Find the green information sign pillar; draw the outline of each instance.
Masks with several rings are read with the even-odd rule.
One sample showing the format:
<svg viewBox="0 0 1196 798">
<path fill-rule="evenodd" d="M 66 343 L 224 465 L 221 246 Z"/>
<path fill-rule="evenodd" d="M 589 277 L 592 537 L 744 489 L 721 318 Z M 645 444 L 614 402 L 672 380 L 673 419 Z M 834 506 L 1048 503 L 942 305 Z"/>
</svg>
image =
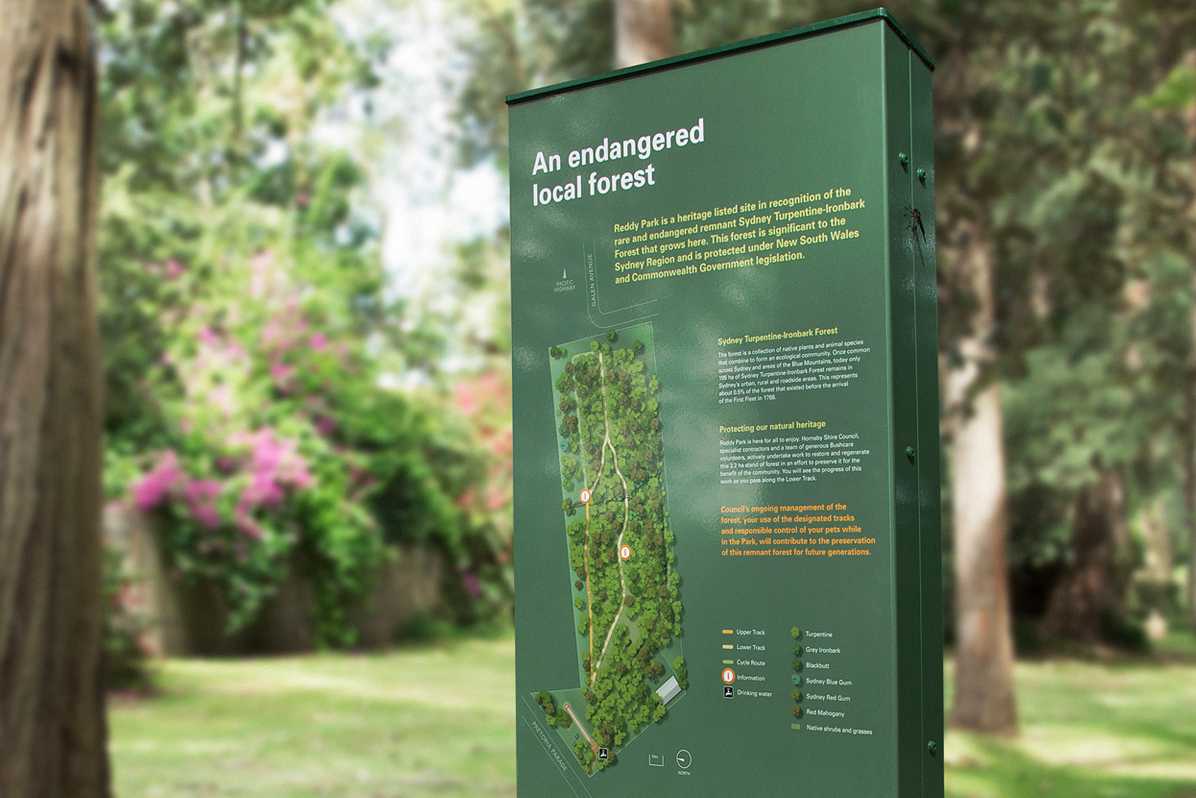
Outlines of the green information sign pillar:
<svg viewBox="0 0 1196 798">
<path fill-rule="evenodd" d="M 520 796 L 942 796 L 942 627 L 931 62 L 886 12 L 876 11 L 510 98 L 516 562 L 518 781 Z"/>
</svg>

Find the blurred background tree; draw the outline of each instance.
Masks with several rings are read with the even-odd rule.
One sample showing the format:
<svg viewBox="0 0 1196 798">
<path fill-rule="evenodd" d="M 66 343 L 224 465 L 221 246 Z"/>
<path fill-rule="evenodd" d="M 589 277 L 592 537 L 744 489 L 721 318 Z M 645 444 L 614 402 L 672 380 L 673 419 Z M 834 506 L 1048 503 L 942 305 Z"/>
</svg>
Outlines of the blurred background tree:
<svg viewBox="0 0 1196 798">
<path fill-rule="evenodd" d="M 83 2 L 61 2 L 47 8 L 32 0 L 6 4 L 0 23 L 0 245 L 0 741 L 0 794 L 48 798 L 66 795 L 101 798 L 109 794 L 106 718 L 100 660 L 101 629 L 100 484 L 100 368 L 96 316 L 95 227 L 99 199 L 96 167 L 97 65 L 87 8 Z"/>
</svg>

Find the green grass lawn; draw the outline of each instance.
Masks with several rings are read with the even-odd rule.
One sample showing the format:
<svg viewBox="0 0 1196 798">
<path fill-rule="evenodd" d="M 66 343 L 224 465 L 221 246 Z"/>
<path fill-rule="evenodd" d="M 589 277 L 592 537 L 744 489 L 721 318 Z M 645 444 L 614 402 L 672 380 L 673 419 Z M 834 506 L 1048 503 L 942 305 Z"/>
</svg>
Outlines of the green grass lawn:
<svg viewBox="0 0 1196 798">
<path fill-rule="evenodd" d="M 116 699 L 110 721 L 117 793 L 122 798 L 153 796 L 221 798 L 228 796 L 387 798 L 426 796 L 514 796 L 513 642 L 505 636 L 496 639 L 460 641 L 378 655 L 328 655 L 256 660 L 165 662 L 156 674 L 161 694 L 149 700 Z M 1051 661 L 1019 664 L 1017 674 L 1023 733 L 1015 740 L 990 740 L 953 732 L 947 737 L 948 793 L 955 798 L 1046 796 L 1053 798 L 1196 798 L 1196 662 L 1100 664 Z"/>
<path fill-rule="evenodd" d="M 1014 740 L 997 740 L 956 732 L 948 732 L 946 753 L 948 794 L 957 798 L 1048 796 L 1056 798 L 1196 798 L 1196 664 L 1133 663 L 1103 665 L 1070 661 L 1018 664 L 1017 685 L 1022 733 Z"/>
<path fill-rule="evenodd" d="M 156 677 L 161 694 L 149 700 L 116 700 L 110 720 L 117 797 L 223 798 L 225 796 L 383 798 L 403 796 L 514 796 L 514 649 L 510 636 L 497 639 L 462 642 L 378 655 L 322 655 L 254 660 L 170 661 L 161 665 Z"/>
</svg>

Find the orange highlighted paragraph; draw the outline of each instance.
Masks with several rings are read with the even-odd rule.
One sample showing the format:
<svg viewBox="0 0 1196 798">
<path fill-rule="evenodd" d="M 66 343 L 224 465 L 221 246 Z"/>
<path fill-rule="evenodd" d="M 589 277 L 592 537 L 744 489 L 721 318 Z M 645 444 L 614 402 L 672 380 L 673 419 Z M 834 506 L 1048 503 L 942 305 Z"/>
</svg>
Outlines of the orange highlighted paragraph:
<svg viewBox="0 0 1196 798">
<path fill-rule="evenodd" d="M 771 557 L 797 557 L 819 559 L 831 559 L 843 557 L 871 557 L 877 541 L 875 537 L 866 533 L 847 503 L 841 502 L 807 504 L 748 506 L 721 506 L 719 516 L 721 556 L 748 558 Z"/>
</svg>

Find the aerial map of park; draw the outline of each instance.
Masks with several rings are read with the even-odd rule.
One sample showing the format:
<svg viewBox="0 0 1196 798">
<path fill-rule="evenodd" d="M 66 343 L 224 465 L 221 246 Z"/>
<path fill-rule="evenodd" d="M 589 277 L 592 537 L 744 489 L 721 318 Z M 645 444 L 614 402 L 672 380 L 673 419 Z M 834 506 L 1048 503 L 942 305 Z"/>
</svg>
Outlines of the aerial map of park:
<svg viewBox="0 0 1196 798">
<path fill-rule="evenodd" d="M 574 751 L 582 770 L 589 776 L 614 764 L 620 751 L 651 723 L 662 720 L 688 684 L 681 644 L 681 605 L 672 532 L 669 528 L 659 402 L 651 323 L 643 323 L 550 348 L 563 497 L 562 507 L 569 557 L 569 595 L 574 607 L 578 647 L 578 684 L 535 693 L 547 721 Z"/>
</svg>

